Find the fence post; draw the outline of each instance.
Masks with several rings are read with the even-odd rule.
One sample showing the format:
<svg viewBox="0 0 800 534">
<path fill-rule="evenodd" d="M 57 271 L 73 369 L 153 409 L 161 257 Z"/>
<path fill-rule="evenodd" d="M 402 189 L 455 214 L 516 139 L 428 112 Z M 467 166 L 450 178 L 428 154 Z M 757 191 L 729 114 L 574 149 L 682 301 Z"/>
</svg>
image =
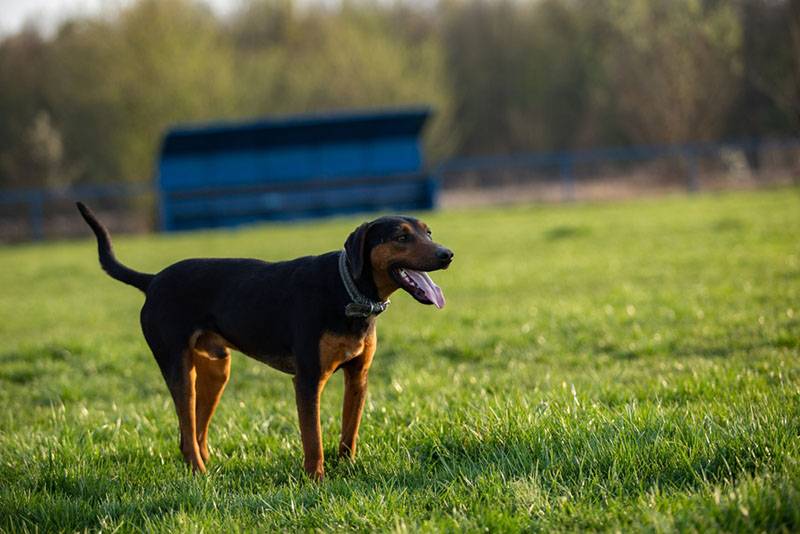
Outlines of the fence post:
<svg viewBox="0 0 800 534">
<path fill-rule="evenodd" d="M 687 182 L 688 192 L 693 193 L 699 191 L 698 167 L 696 151 L 691 148 L 685 148 L 683 152 L 687 163 Z"/>
<path fill-rule="evenodd" d="M 29 214 L 31 230 L 33 238 L 38 241 L 44 239 L 44 191 L 38 190 L 31 193 L 29 197 Z"/>
<path fill-rule="evenodd" d="M 562 184 L 562 201 L 566 202 L 575 201 L 575 187 L 574 164 L 574 159 L 573 154 L 562 154 L 559 158 L 559 167 Z"/>
</svg>

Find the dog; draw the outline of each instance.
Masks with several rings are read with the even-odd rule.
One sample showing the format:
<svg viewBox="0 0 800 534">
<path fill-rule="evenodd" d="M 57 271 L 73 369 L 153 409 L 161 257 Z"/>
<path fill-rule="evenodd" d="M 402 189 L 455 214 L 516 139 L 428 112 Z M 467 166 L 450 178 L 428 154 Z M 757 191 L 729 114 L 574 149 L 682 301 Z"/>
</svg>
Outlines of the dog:
<svg viewBox="0 0 800 534">
<path fill-rule="evenodd" d="M 444 294 L 427 273 L 449 267 L 454 257 L 453 251 L 433 241 L 428 226 L 414 217 L 386 216 L 361 224 L 347 237 L 342 250 L 273 263 L 252 259 L 188 259 L 173 264 L 156 274 L 138 272 L 120 263 L 114 255 L 109 233 L 88 208 L 80 202 L 76 205 L 97 238 L 100 265 L 109 276 L 146 293 L 140 316 L 141 328 L 173 399 L 178 417 L 181 455 L 195 472 L 205 472 L 209 457 L 208 440 L 209 424 L 230 376 L 231 350 L 239 351 L 274 368 L 292 375 L 304 457 L 304 470 L 314 481 L 324 479 L 324 462 L 319 414 L 321 393 L 330 376 L 340 368 L 344 373 L 345 386 L 339 456 L 354 460 L 357 437 L 365 399 L 368 373 L 377 347 L 376 318 L 388 307 L 390 294 L 402 288 L 420 303 L 442 308 L 445 304 Z"/>
</svg>

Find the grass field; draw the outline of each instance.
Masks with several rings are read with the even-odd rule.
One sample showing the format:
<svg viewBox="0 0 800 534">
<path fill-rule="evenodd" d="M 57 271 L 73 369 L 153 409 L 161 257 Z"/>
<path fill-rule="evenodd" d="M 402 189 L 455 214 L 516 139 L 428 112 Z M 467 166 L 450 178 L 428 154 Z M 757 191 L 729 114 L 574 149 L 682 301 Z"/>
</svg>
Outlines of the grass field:
<svg viewBox="0 0 800 534">
<path fill-rule="evenodd" d="M 356 463 L 335 460 L 343 379 L 335 374 L 323 398 L 322 422 L 327 458 L 326 480 L 319 486 L 304 479 L 291 382 L 287 376 L 240 355 L 234 355 L 232 378 L 212 425 L 209 475 L 191 476 L 180 461 L 174 408 L 137 324 L 142 295 L 100 273 L 93 240 L 75 242 L 0 248 L 0 517 L 0 530 L 112 530 L 207 531 L 328 529 L 451 531 L 658 530 L 797 530 L 800 526 L 800 196 L 795 189 L 676 198 L 596 205 L 538 206 L 457 211 L 425 215 L 437 239 L 457 252 L 453 268 L 434 277 L 447 294 L 448 306 L 438 312 L 398 293 L 379 323 L 379 346 L 372 373 Z M 193 256 L 251 256 L 274 260 L 338 248 L 360 218 L 243 230 L 116 239 L 118 257 L 131 266 L 152 272 L 178 259 Z"/>
</svg>

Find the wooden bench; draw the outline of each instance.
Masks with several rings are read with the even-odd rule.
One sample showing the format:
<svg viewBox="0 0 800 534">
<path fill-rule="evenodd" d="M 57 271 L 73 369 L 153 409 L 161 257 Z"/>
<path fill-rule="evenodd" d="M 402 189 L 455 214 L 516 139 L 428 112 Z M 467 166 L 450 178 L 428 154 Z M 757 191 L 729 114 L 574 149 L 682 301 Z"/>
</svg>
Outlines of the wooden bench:
<svg viewBox="0 0 800 534">
<path fill-rule="evenodd" d="M 375 211 L 402 211 L 434 208 L 439 183 L 424 171 L 419 136 L 430 111 L 426 108 L 378 112 L 301 116 L 237 124 L 225 124 L 170 130 L 164 138 L 158 168 L 158 191 L 162 229 L 167 231 L 238 225 L 267 220 L 284 220 Z"/>
</svg>

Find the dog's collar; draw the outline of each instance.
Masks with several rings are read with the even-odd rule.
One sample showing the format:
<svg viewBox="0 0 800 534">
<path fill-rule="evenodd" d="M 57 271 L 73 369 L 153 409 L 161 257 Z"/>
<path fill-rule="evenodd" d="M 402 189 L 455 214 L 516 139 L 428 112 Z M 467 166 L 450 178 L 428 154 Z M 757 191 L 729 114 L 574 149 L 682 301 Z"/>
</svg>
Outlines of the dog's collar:
<svg viewBox="0 0 800 534">
<path fill-rule="evenodd" d="M 388 299 L 385 301 L 374 301 L 368 298 L 361 293 L 356 286 L 347 266 L 347 258 L 345 250 L 342 250 L 339 257 L 338 264 L 340 277 L 345 288 L 352 302 L 346 305 L 345 310 L 345 316 L 350 317 L 366 318 L 372 315 L 378 315 L 387 309 L 390 303 Z"/>
</svg>

